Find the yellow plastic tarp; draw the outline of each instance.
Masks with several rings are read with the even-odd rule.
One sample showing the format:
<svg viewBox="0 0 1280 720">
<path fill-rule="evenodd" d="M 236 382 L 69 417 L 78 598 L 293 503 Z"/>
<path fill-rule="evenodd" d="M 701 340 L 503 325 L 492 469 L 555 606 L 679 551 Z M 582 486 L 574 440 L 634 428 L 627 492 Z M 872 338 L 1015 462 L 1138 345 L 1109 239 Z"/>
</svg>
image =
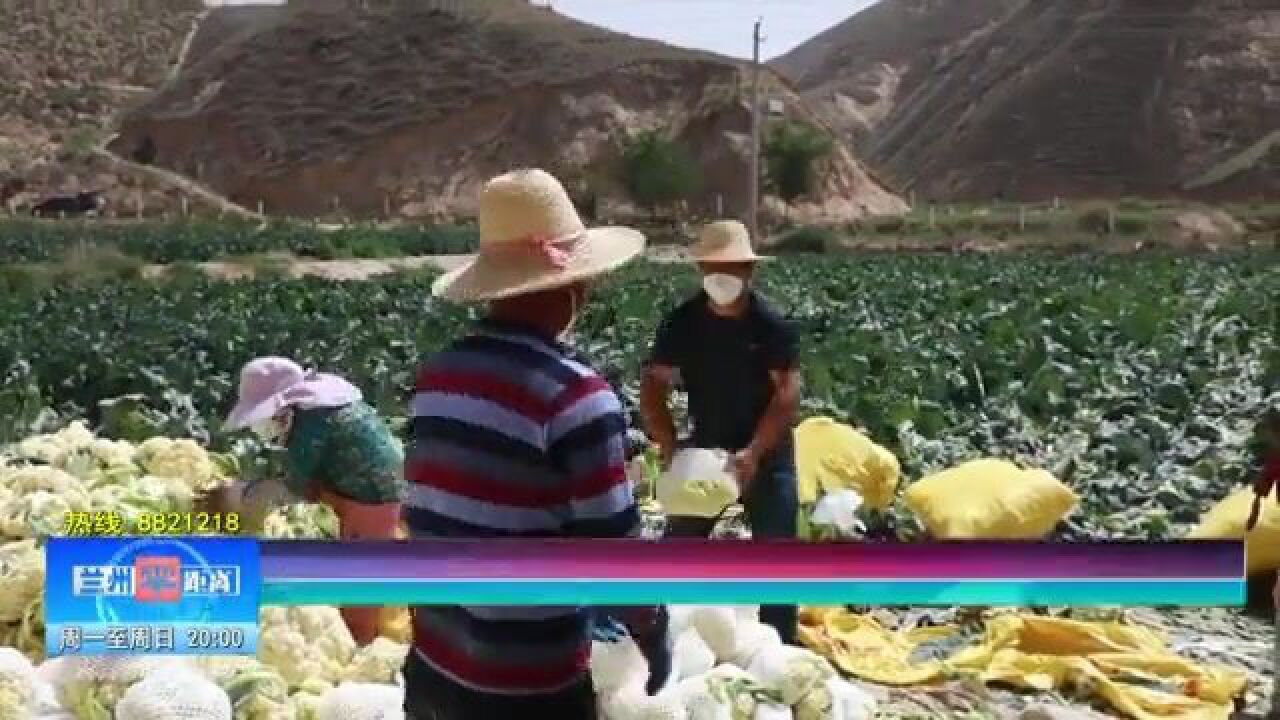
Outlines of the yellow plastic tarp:
<svg viewBox="0 0 1280 720">
<path fill-rule="evenodd" d="M 896 456 L 852 427 L 829 418 L 819 417 L 805 420 L 794 430 L 799 498 L 802 504 L 814 503 L 826 493 L 847 489 L 856 490 L 867 506 L 879 510 L 887 509 L 893 502 L 900 479 L 900 466 Z"/>
<path fill-rule="evenodd" d="M 1078 498 L 1072 490 L 1044 470 L 1022 468 L 1005 460 L 986 458 L 971 461 L 929 476 L 913 484 L 906 490 L 904 498 L 907 505 L 920 519 L 931 536 L 940 539 L 1039 539 L 1050 533 L 1059 522 L 1075 508 Z"/>
<path fill-rule="evenodd" d="M 953 634 L 956 628 L 923 628 L 897 632 L 887 630 L 873 618 L 840 609 L 807 609 L 801 614 L 800 638 L 805 645 L 829 659 L 844 672 L 869 681 L 896 686 L 926 684 L 959 674 L 1031 690 L 1089 693 L 1105 701 L 1121 715 L 1139 720 L 1228 720 L 1233 710 L 1233 700 L 1244 692 L 1248 675 L 1234 668 L 1198 665 L 1169 651 L 1165 640 L 1152 629 L 1115 622 L 1087 622 L 1014 613 L 989 618 L 981 641 L 952 653 L 946 660 L 913 661 L 911 655 L 923 643 Z"/>
<path fill-rule="evenodd" d="M 1258 522 L 1252 531 L 1246 532 L 1247 520 L 1251 510 L 1254 494 L 1251 488 L 1243 488 L 1224 499 L 1206 513 L 1199 524 L 1188 536 L 1194 539 L 1228 539 L 1245 541 L 1247 571 L 1250 575 L 1280 568 L 1280 504 L 1269 498 L 1263 501 Z"/>
</svg>

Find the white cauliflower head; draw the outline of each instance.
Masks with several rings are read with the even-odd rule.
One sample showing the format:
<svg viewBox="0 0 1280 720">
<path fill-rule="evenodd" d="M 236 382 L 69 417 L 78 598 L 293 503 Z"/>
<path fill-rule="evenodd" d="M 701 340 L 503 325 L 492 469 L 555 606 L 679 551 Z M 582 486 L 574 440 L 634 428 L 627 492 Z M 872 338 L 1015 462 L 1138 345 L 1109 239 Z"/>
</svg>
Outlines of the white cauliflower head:
<svg viewBox="0 0 1280 720">
<path fill-rule="evenodd" d="M 61 534 L 65 526 L 67 516 L 72 512 L 83 511 L 85 505 L 74 495 L 62 495 L 42 490 L 32 492 L 13 499 L 0 510 L 0 534 L 12 538 L 24 538 L 45 537 Z"/>
<path fill-rule="evenodd" d="M 273 669 L 260 664 L 254 664 L 234 673 L 220 685 L 227 694 L 232 703 L 234 716 L 238 720 L 296 720 L 296 710 L 290 699 L 286 681 Z"/>
<path fill-rule="evenodd" d="M 35 668 L 27 657 L 14 648 L 2 647 L 0 651 L 0 708 L 11 708 L 17 717 L 32 711 L 36 700 L 36 691 L 38 680 Z"/>
<path fill-rule="evenodd" d="M 4 592 L 0 592 L 0 624 L 19 624 L 29 613 L 30 607 L 42 597 L 45 577 L 43 551 L 34 539 L 28 539 L 0 544 L 0 587 L 4 587 Z"/>
<path fill-rule="evenodd" d="M 291 688 L 300 687 L 307 679 L 319 679 L 332 684 L 338 682 L 355 655 L 356 645 L 337 608 L 322 606 L 305 606 L 288 608 L 265 608 L 260 612 L 259 659 L 279 673 Z"/>
<path fill-rule="evenodd" d="M 196 442 L 187 438 L 177 439 L 157 437 L 143 442 L 138 448 L 138 462 L 148 474 L 183 481 L 189 490 L 197 494 L 213 489 L 225 480 L 212 456 Z"/>
<path fill-rule="evenodd" d="M 795 720 L 870 720 L 875 716 L 877 705 L 875 698 L 861 688 L 838 677 L 832 677 L 814 688 L 795 705 Z"/>
<path fill-rule="evenodd" d="M 344 672 L 341 679 L 348 682 L 394 684 L 400 675 L 408 652 L 408 646 L 379 636 L 371 643 L 357 650 L 351 663 Z"/>
</svg>

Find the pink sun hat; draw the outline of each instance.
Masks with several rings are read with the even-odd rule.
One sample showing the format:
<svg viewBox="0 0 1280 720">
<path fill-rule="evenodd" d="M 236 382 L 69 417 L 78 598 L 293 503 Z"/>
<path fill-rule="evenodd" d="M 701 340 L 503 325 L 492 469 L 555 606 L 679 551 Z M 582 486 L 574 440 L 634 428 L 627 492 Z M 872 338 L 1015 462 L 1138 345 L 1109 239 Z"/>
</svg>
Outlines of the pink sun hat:
<svg viewBox="0 0 1280 720">
<path fill-rule="evenodd" d="M 361 391 L 343 378 L 334 375 L 305 370 L 294 361 L 280 357 L 261 357 L 248 362 L 241 371 L 238 401 L 223 427 L 229 431 L 240 430 L 273 417 L 289 407 L 312 408 L 341 407 L 363 399 Z"/>
</svg>

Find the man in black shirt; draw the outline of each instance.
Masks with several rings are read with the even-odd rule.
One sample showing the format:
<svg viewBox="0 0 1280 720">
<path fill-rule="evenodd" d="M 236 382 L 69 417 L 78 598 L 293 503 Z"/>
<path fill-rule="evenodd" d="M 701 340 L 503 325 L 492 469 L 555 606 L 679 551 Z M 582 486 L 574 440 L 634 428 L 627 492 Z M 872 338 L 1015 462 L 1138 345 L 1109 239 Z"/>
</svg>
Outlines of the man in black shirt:
<svg viewBox="0 0 1280 720">
<path fill-rule="evenodd" d="M 800 394 L 796 330 L 749 287 L 756 263 L 763 258 L 754 254 L 747 229 L 739 222 L 721 220 L 706 227 L 691 251 L 703 274 L 703 291 L 674 309 L 661 323 L 642 383 L 641 408 L 646 431 L 662 452 L 664 462 L 669 462 L 679 440 L 668 400 L 677 382 L 686 390 L 692 425 L 691 444 L 696 447 L 722 449 L 732 453 L 731 468 L 738 481 L 749 524 L 754 538 L 795 538 L 798 507 L 792 429 Z M 795 642 L 797 615 L 795 606 L 762 607 L 761 620 L 777 629 L 785 642 Z M 668 517 L 668 536 L 709 536 L 714 519 Z"/>
</svg>

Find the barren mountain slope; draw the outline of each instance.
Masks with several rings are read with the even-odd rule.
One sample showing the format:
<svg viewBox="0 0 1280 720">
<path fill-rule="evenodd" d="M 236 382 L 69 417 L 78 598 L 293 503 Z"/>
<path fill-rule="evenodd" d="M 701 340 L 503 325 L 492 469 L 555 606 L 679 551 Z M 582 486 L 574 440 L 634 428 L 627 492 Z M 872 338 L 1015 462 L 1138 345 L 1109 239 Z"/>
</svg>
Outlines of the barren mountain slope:
<svg viewBox="0 0 1280 720">
<path fill-rule="evenodd" d="M 745 82 L 738 64 L 719 57 L 634 38 L 580 23 L 519 0 L 472 0 L 450 8 L 448 3 L 406 3 L 369 1 L 296 4 L 231 39 L 199 46 L 175 82 L 128 115 L 112 148 L 125 155 L 150 142 L 159 164 L 199 178 L 244 205 L 262 204 L 269 212 L 308 215 L 327 213 L 336 205 L 354 215 L 417 215 L 469 213 L 482 179 L 517 165 L 536 164 L 593 177 L 606 195 L 611 189 L 594 168 L 623 132 L 651 128 L 670 128 L 700 154 L 707 177 L 707 194 L 696 204 L 711 207 L 718 192 L 728 213 L 745 206 L 746 135 L 750 119 L 742 102 Z M 842 218 L 902 208 L 901 201 L 882 190 L 843 149 L 833 159 L 822 194 L 801 210 L 815 217 Z M 788 113 L 812 120 L 794 95 L 778 84 L 777 93 L 789 100 Z"/>
<path fill-rule="evenodd" d="M 22 205 L 43 194 L 89 189 L 104 190 L 120 212 L 175 210 L 184 193 L 147 175 L 94 155 L 93 149 L 105 136 L 116 114 L 142 97 L 163 80 L 204 5 L 198 0 L 7 0 L 0 5 L 0 184 L 7 189 L 0 204 Z"/>
<path fill-rule="evenodd" d="M 769 64 L 793 81 L 802 94 L 823 117 L 857 147 L 878 124 L 928 79 L 937 66 L 944 64 L 961 49 L 997 26 L 1012 11 L 1028 0 L 883 0 L 821 33 Z"/>
<path fill-rule="evenodd" d="M 891 111 L 859 152 L 898 189 L 912 189 L 921 199 L 1046 199 L 1050 197 L 1135 195 L 1216 199 L 1275 198 L 1280 189 L 1280 5 L 1272 0 L 1047 0 L 1025 3 L 993 29 L 960 46 Z"/>
</svg>

